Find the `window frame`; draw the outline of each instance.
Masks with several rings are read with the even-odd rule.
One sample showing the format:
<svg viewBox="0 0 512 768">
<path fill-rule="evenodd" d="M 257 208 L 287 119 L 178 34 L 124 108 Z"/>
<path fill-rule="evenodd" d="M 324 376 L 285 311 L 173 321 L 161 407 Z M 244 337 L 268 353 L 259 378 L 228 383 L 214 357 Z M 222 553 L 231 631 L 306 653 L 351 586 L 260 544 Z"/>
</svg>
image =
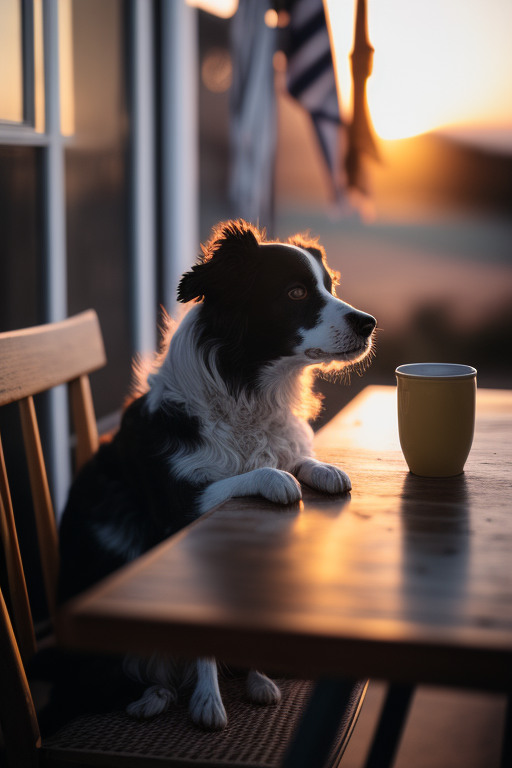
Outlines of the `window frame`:
<svg viewBox="0 0 512 768">
<path fill-rule="evenodd" d="M 0 144 L 21 144 L 40 145 L 46 143 L 46 138 L 44 134 L 35 132 L 35 60 L 34 15 L 34 0 L 20 0 L 21 10 L 21 39 L 22 61 L 22 110 L 23 118 L 21 122 L 8 120 L 0 118 Z"/>
</svg>

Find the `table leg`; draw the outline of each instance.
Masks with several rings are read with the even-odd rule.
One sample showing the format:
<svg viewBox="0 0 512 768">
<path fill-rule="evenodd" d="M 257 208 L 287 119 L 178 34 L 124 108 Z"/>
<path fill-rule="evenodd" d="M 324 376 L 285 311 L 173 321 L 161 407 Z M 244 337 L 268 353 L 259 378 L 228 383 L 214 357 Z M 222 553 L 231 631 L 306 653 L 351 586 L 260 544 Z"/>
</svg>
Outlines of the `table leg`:
<svg viewBox="0 0 512 768">
<path fill-rule="evenodd" d="M 313 692 L 303 715 L 296 734 L 290 746 L 284 759 L 282 768 L 324 768 L 325 762 L 334 743 L 342 718 L 348 706 L 355 683 L 337 680 L 323 679 L 316 683 Z"/>
<path fill-rule="evenodd" d="M 501 764 L 501 768 L 510 768 L 512 765 L 512 691 L 508 693 L 507 702 L 506 713 L 502 747 Z"/>
<path fill-rule="evenodd" d="M 364 768 L 390 768 L 393 763 L 399 744 L 414 692 L 414 686 L 390 684 L 377 728 L 366 763 Z"/>
</svg>

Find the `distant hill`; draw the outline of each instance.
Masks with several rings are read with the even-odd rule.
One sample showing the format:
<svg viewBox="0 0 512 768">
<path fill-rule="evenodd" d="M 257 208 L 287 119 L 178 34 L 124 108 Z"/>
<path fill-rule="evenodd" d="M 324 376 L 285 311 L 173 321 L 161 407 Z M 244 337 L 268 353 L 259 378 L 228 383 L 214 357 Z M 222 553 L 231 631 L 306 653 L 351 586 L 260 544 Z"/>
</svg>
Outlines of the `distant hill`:
<svg viewBox="0 0 512 768">
<path fill-rule="evenodd" d="M 401 202 L 424 204 L 429 208 L 475 209 L 512 216 L 512 156 L 474 147 L 435 133 L 430 133 L 403 140 L 381 142 L 384 165 L 373 170 L 377 203 L 386 206 L 397 205 Z"/>
<path fill-rule="evenodd" d="M 383 164 L 370 164 L 370 172 L 377 212 L 384 215 L 430 214 L 432 209 L 456 211 L 472 209 L 512 216 L 512 155 L 478 148 L 438 133 L 429 133 L 410 138 L 392 141 L 379 141 Z M 329 202 L 329 185 L 326 173 L 309 119 L 300 106 L 284 93 L 279 95 L 279 116 L 280 128 L 276 180 L 278 204 L 288 207 L 296 204 L 320 207 Z"/>
<path fill-rule="evenodd" d="M 427 218 L 434 213 L 475 210 L 512 217 L 512 155 L 479 149 L 445 135 L 429 133 L 407 139 L 379 142 L 383 159 L 382 165 L 373 165 L 370 170 L 377 216 L 396 218 Z M 330 185 L 327 173 L 309 117 L 298 103 L 285 91 L 282 72 L 277 74 L 279 134 L 276 170 L 276 200 L 278 208 L 308 207 L 325 210 L 330 201 Z M 200 151 L 200 185 L 205 234 L 216 217 L 224 217 L 230 214 L 227 193 L 230 156 L 229 145 L 229 91 L 212 93 L 201 82 L 199 93 Z M 201 61 L 208 50 L 217 47 L 229 49 L 229 22 L 201 12 L 199 18 L 199 42 Z"/>
</svg>

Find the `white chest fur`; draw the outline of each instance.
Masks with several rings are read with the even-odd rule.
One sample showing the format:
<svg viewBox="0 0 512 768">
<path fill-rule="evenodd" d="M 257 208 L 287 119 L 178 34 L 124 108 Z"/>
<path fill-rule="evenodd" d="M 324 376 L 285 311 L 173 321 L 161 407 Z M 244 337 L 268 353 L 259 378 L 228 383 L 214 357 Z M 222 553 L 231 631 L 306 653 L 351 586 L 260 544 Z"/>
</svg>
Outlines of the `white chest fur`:
<svg viewBox="0 0 512 768">
<path fill-rule="evenodd" d="M 195 327 L 198 309 L 197 305 L 183 319 L 172 339 L 168 352 L 158 370 L 148 377 L 148 408 L 153 412 L 165 401 L 183 404 L 188 414 L 196 419 L 200 429 L 201 445 L 194 449 L 185 446 L 169 457 L 170 466 L 174 477 L 201 483 L 210 483 L 264 467 L 270 467 L 289 471 L 294 469 L 300 459 L 311 455 L 312 431 L 307 422 L 297 416 L 304 395 L 300 369 L 290 368 L 289 361 L 277 362 L 267 374 L 257 394 L 232 396 L 217 370 L 214 350 L 207 361 L 197 349 Z"/>
<path fill-rule="evenodd" d="M 229 410 L 226 401 L 216 409 L 215 403 L 209 403 L 200 416 L 200 433 L 202 445 L 193 451 L 181 451 L 170 459 L 174 476 L 191 479 L 197 482 L 212 482 L 263 467 L 269 467 L 292 471 L 300 459 L 311 454 L 312 431 L 308 424 L 294 416 L 290 411 L 275 411 L 269 406 L 257 402 L 231 401 Z"/>
</svg>

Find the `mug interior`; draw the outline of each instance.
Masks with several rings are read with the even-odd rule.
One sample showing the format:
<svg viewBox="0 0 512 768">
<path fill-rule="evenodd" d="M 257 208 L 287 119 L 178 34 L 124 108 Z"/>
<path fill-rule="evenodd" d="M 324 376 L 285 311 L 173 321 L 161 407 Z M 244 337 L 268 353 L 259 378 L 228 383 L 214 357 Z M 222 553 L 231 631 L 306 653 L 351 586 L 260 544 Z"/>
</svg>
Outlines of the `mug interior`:
<svg viewBox="0 0 512 768">
<path fill-rule="evenodd" d="M 404 376 L 408 376 L 432 378 L 454 377 L 461 378 L 469 378 L 475 376 L 477 373 L 476 369 L 471 366 L 466 365 L 439 363 L 417 363 L 413 364 L 408 364 L 397 367 L 395 373 Z"/>
</svg>

